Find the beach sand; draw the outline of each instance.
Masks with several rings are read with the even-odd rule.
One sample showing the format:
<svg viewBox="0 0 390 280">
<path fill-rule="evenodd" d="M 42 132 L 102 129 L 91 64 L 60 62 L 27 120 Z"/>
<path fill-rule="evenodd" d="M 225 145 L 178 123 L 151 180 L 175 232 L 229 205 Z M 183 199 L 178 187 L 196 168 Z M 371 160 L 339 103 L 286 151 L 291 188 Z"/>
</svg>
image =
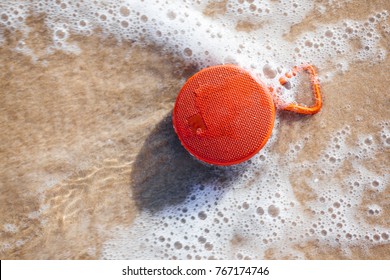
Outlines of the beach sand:
<svg viewBox="0 0 390 280">
<path fill-rule="evenodd" d="M 78 54 L 59 50 L 49 53 L 43 50 L 52 43 L 52 30 L 45 25 L 43 15 L 29 15 L 26 23 L 32 30 L 24 42 L 35 54 L 35 58 L 14 50 L 22 36 L 19 30 L 11 31 L 0 24 L 5 39 L 0 48 L 0 259 L 102 259 L 106 242 L 115 238 L 117 228 L 131 228 L 135 220 L 144 212 L 156 215 L 168 207 L 182 205 L 193 193 L 192 185 L 201 182 L 229 182 L 229 187 L 240 175 L 240 168 L 222 169 L 207 166 L 193 159 L 181 146 L 172 128 L 171 113 L 177 95 L 186 80 L 200 69 L 176 54 L 162 51 L 158 46 L 140 46 L 125 40 L 121 42 L 99 30 L 89 36 L 70 34 L 68 42 L 76 42 L 80 49 Z M 297 258 L 289 252 L 294 251 L 305 259 L 390 259 L 390 184 L 388 180 L 390 156 L 390 136 L 383 131 L 389 131 L 390 113 L 390 92 L 388 86 L 390 67 L 389 55 L 382 61 L 374 64 L 369 61 L 353 62 L 347 71 L 321 83 L 324 102 L 322 111 L 314 116 L 300 116 L 292 113 L 278 112 L 277 137 L 270 143 L 271 157 L 282 157 L 290 152 L 291 144 L 299 143 L 293 160 L 295 165 L 311 162 L 310 168 L 292 169 L 288 177 L 297 206 L 309 217 L 314 214 L 310 203 L 323 200 L 308 182 L 316 175 L 319 181 L 329 181 L 329 186 L 322 184 L 321 188 L 336 188 L 347 195 L 353 187 L 345 183 L 345 178 L 354 178 L 355 188 L 361 189 L 358 205 L 352 205 L 354 216 L 374 230 L 370 232 L 357 232 L 350 237 L 354 242 L 323 242 L 320 232 L 289 243 L 290 251 L 281 252 L 280 246 L 267 244 L 262 257 L 271 259 Z M 330 23 L 347 18 L 355 20 L 367 18 L 374 12 L 390 8 L 389 1 L 351 2 L 322 17 L 311 15 L 292 28 L 289 40 L 313 28 L 313 24 Z M 356 160 L 353 155 L 345 157 L 330 178 L 321 171 L 338 159 L 329 154 L 327 162 L 321 161 L 329 146 L 335 144 L 335 135 L 345 135 L 345 148 L 356 151 L 364 148 L 361 142 L 375 146 L 371 156 Z M 355 160 L 373 176 L 371 187 L 356 169 Z M 233 250 L 245 243 L 245 236 L 236 235 L 228 242 Z M 389 52 L 390 34 L 383 34 L 381 43 Z M 207 13 L 221 12 L 221 8 L 217 5 L 208 7 Z M 255 188 L 257 177 L 248 181 L 247 188 Z M 239 258 L 243 255 L 226 254 L 225 258 Z M 332 200 L 333 209 L 328 211 L 337 213 L 337 205 Z M 164 258 L 173 258 L 175 253 L 166 253 Z M 127 258 L 127 255 L 114 255 L 113 258 Z M 265 172 L 273 172 L 259 170 L 258 178 Z M 333 229 L 347 235 L 339 230 L 335 222 Z M 224 258 L 220 251 L 215 258 Z M 321 77 L 321 65 L 316 65 Z M 372 205 L 381 210 L 376 212 Z"/>
</svg>

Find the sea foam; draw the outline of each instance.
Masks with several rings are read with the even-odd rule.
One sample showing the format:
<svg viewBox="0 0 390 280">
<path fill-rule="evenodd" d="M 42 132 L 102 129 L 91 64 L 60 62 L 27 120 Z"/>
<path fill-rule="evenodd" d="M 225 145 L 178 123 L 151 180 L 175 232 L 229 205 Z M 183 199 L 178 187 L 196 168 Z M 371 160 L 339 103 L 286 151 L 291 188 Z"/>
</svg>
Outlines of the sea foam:
<svg viewBox="0 0 390 280">
<path fill-rule="evenodd" d="M 293 163 L 299 153 L 312 138 L 308 137 L 290 146 L 286 154 L 280 155 L 270 150 L 278 135 L 278 121 L 275 131 L 266 147 L 247 164 L 247 168 L 242 171 L 239 180 L 201 182 L 192 186 L 192 195 L 179 205 L 168 207 L 157 213 L 141 212 L 131 226 L 120 226 L 112 231 L 110 239 L 103 246 L 102 258 L 166 258 L 189 259 L 224 258 L 264 258 L 271 250 L 274 257 L 304 258 L 301 251 L 296 249 L 299 244 L 315 242 L 329 246 L 339 246 L 347 256 L 351 246 L 367 246 L 389 243 L 390 229 L 379 225 L 373 226 L 366 221 L 372 216 L 379 216 L 383 213 L 381 204 L 362 205 L 362 194 L 368 190 L 378 193 L 384 192 L 389 183 L 389 175 L 379 173 L 367 168 L 363 162 L 390 145 L 388 123 L 384 124 L 380 135 L 364 135 L 352 149 L 345 143 L 351 129 L 348 125 L 334 135 L 334 139 L 317 159 Z M 77 42 L 68 40 L 72 34 L 114 36 L 119 43 L 129 41 L 138 46 L 158 45 L 164 52 L 180 56 L 187 64 L 202 68 L 215 64 L 233 63 L 251 71 L 253 75 L 271 85 L 277 84 L 278 77 L 295 65 L 312 62 L 320 71 L 320 78 L 323 82 L 332 80 L 335 75 L 347 71 L 350 64 L 361 61 L 375 63 L 383 62 L 387 55 L 387 48 L 380 43 L 384 35 L 389 36 L 388 11 L 377 11 L 365 19 L 345 19 L 329 23 L 311 22 L 311 28 L 299 28 L 299 24 L 308 20 L 316 10 L 320 17 L 341 1 L 329 1 L 328 5 L 319 5 L 307 0 L 255 1 L 251 0 L 219 1 L 175 1 L 171 0 L 137 1 L 3 1 L 0 5 L 0 22 L 6 30 L 23 33 L 15 50 L 36 59 L 37 54 L 23 43 L 31 31 L 26 22 L 27 16 L 44 14 L 44 22 L 51 31 L 52 43 L 45 51 L 49 53 L 60 50 L 77 54 L 81 52 Z M 334 175 L 349 162 L 354 170 L 340 178 Z M 294 190 L 296 183 L 304 187 L 305 203 L 299 200 Z M 286 100 L 293 100 L 296 93 L 293 88 L 284 92 Z M 0 33 L 0 43 L 4 42 L 4 33 Z M 306 174 L 300 180 L 299 174 Z"/>
</svg>

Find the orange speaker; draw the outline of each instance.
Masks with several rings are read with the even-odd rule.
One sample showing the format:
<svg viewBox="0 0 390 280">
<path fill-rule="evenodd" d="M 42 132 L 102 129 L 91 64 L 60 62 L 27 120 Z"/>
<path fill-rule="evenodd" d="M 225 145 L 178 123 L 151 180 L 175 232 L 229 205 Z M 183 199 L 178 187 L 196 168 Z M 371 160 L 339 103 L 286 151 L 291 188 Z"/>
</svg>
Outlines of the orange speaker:
<svg viewBox="0 0 390 280">
<path fill-rule="evenodd" d="M 275 106 L 272 93 L 274 90 L 255 78 L 247 71 L 237 66 L 231 65 L 220 65 L 203 69 L 190 78 L 183 86 L 177 98 L 173 113 L 173 126 L 182 144 L 188 152 L 198 159 L 209 164 L 224 166 L 238 164 L 252 157 L 265 145 L 271 134 L 273 128 L 275 116 Z M 288 105 L 283 109 L 304 114 L 314 114 L 321 109 L 322 103 L 320 89 L 316 73 L 311 64 L 299 67 L 294 67 L 292 71 L 279 80 L 282 85 L 290 78 L 302 70 L 308 71 L 311 76 L 312 87 L 316 100 L 314 107 L 307 107 L 293 103 Z"/>
</svg>

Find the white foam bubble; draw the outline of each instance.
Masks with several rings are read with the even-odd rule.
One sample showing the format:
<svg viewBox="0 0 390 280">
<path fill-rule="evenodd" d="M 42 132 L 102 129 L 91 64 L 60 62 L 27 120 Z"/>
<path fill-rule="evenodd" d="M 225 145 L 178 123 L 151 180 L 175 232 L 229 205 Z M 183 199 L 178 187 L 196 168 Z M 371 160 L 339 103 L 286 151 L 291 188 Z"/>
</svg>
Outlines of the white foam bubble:
<svg viewBox="0 0 390 280">
<path fill-rule="evenodd" d="M 3 227 L 3 228 L 5 232 L 14 233 L 18 231 L 18 229 L 16 225 L 7 223 L 8 224 L 4 224 Z"/>
</svg>

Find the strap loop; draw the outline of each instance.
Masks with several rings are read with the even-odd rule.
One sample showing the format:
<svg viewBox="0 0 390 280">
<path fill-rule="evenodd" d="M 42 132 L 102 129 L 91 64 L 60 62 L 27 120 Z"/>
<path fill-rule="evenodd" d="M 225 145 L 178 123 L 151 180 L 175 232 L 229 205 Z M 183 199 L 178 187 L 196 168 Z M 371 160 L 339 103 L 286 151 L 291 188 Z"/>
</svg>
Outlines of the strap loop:
<svg viewBox="0 0 390 280">
<path fill-rule="evenodd" d="M 284 107 L 283 110 L 295 112 L 301 114 L 313 115 L 320 111 L 322 106 L 322 100 L 320 86 L 317 74 L 313 66 L 309 64 L 306 64 L 299 67 L 295 66 L 291 72 L 284 75 L 286 76 L 279 79 L 280 84 L 282 85 L 286 84 L 289 79 L 298 74 L 302 71 L 305 71 L 309 73 L 313 92 L 315 99 L 315 104 L 309 107 L 295 103 L 291 103 Z"/>
</svg>

